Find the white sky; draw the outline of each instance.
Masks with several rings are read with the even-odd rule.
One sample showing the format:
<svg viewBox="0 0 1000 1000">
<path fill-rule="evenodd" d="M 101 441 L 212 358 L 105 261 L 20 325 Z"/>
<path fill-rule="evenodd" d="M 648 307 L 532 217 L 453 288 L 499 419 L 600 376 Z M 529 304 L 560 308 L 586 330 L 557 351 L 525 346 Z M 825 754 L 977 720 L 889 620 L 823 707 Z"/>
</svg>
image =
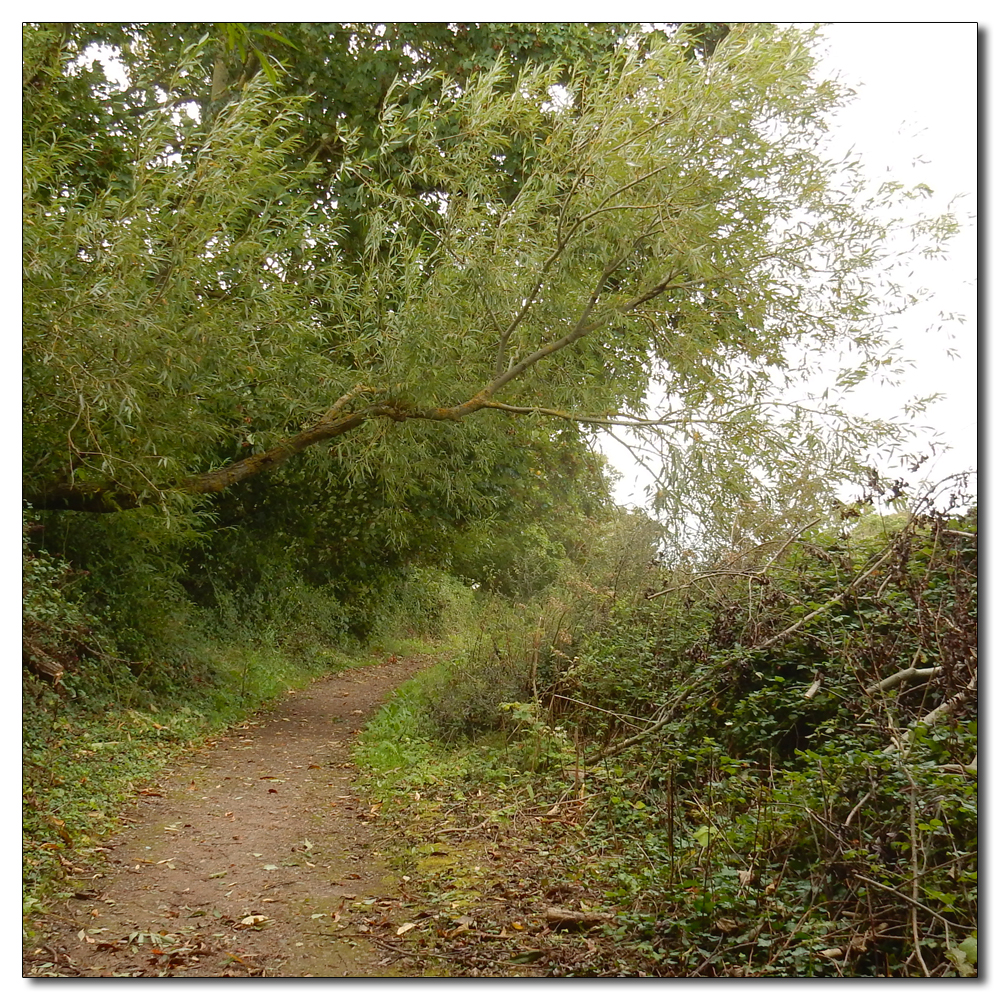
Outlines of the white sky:
<svg viewBox="0 0 1000 1000">
<path fill-rule="evenodd" d="M 829 155 L 843 154 L 852 147 L 871 178 L 880 181 L 889 177 L 910 186 L 922 182 L 934 189 L 935 197 L 914 204 L 929 214 L 946 211 L 955 195 L 966 194 L 954 208 L 966 216 L 975 213 L 977 182 L 977 27 L 975 23 L 853 23 L 828 24 L 820 74 L 837 78 L 859 93 L 853 102 L 832 120 Z M 952 450 L 922 467 L 920 477 L 937 479 L 977 464 L 977 340 L 976 313 L 977 238 L 974 220 L 968 220 L 964 232 L 951 243 L 948 260 L 917 261 L 911 280 L 914 291 L 922 287 L 934 290 L 934 297 L 902 318 L 896 339 L 903 341 L 903 357 L 916 363 L 904 384 L 894 391 L 882 387 L 860 388 L 854 395 L 856 411 L 885 419 L 900 416 L 905 400 L 941 392 L 948 398 L 933 405 L 919 422 L 940 430 Z M 648 477 L 629 464 L 627 452 L 616 448 L 608 455 L 624 474 L 617 491 L 618 502 L 642 504 Z M 942 312 L 965 315 L 966 324 L 946 323 L 942 332 L 929 332 Z M 948 348 L 958 352 L 959 359 L 948 358 Z"/>
<path fill-rule="evenodd" d="M 887 170 L 904 184 L 927 183 L 936 193 L 929 205 L 944 212 L 954 195 L 967 195 L 957 203 L 962 214 L 975 215 L 977 184 L 977 27 L 972 24 L 835 24 L 827 27 L 828 53 L 822 65 L 859 91 L 857 101 L 837 115 L 836 126 L 845 146 L 855 144 L 872 176 L 883 177 Z M 975 220 L 970 219 L 961 235 L 953 241 L 947 261 L 919 262 L 913 281 L 934 289 L 936 297 L 903 328 L 905 347 L 918 365 L 905 388 L 917 395 L 942 390 L 949 398 L 933 408 L 934 424 L 948 432 L 953 451 L 942 471 L 976 465 L 976 304 L 977 249 Z M 942 341 L 940 333 L 927 335 L 921 327 L 930 325 L 941 311 L 965 314 L 965 325 L 948 324 L 945 331 L 954 337 L 950 344 Z M 944 352 L 950 346 L 960 351 L 960 360 L 950 360 Z"/>
</svg>

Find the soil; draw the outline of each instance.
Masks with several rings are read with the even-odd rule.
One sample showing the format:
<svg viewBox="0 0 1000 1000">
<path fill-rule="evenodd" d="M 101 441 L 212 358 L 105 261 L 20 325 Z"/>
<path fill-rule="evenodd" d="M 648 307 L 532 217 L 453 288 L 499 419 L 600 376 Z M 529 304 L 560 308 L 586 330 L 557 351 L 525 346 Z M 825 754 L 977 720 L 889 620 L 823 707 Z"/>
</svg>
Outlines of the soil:
<svg viewBox="0 0 1000 1000">
<path fill-rule="evenodd" d="M 381 936 L 409 919 L 397 879 L 384 865 L 372 822 L 374 815 L 352 786 L 351 744 L 364 723 L 398 686 L 429 662 L 424 656 L 389 660 L 316 682 L 304 691 L 291 693 L 277 709 L 254 718 L 182 759 L 157 787 L 142 789 L 120 838 L 95 850 L 92 870 L 64 861 L 74 897 L 58 902 L 37 920 L 24 957 L 23 974 L 28 977 L 379 977 L 404 975 Z"/>
</svg>

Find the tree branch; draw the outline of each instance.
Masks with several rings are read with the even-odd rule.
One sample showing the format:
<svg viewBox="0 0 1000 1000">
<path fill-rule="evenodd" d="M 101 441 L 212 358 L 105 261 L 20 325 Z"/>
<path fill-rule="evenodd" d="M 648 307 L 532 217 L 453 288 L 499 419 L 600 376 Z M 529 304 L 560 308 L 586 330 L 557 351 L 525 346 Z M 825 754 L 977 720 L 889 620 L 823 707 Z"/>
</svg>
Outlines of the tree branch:
<svg viewBox="0 0 1000 1000">
<path fill-rule="evenodd" d="M 964 689 L 917 720 L 904 732 L 885 748 L 884 752 L 889 753 L 905 749 L 915 729 L 922 726 L 929 727 L 958 709 L 977 692 L 978 682 L 978 671 L 975 671 L 972 677 Z"/>
<path fill-rule="evenodd" d="M 564 336 L 538 349 L 466 401 L 452 407 L 410 408 L 388 403 L 373 405 L 346 414 L 344 410 L 354 398 L 366 389 L 360 384 L 337 400 L 316 424 L 260 453 L 252 455 L 224 467 L 190 477 L 171 487 L 179 492 L 196 495 L 218 492 L 263 472 L 271 471 L 312 446 L 354 430 L 370 420 L 385 417 L 395 420 L 459 421 L 485 407 L 501 408 L 489 398 L 498 390 L 538 362 L 581 338 L 593 329 L 588 322 L 608 276 L 619 263 L 615 262 L 603 272 L 575 326 Z M 137 492 L 119 484 L 75 483 L 59 483 L 25 498 L 37 509 L 58 509 L 97 513 L 111 513 L 153 504 L 159 501 L 166 488 Z"/>
<path fill-rule="evenodd" d="M 670 593 L 688 589 L 700 581 L 716 577 L 741 577 L 764 583 L 768 580 L 761 572 L 747 571 L 712 571 L 699 574 L 683 585 L 674 586 L 645 596 L 648 601 Z"/>
<path fill-rule="evenodd" d="M 505 385 L 522 375 L 526 370 L 545 358 L 579 340 L 596 328 L 588 323 L 608 279 L 621 264 L 624 258 L 618 258 L 605 266 L 579 319 L 571 331 L 562 337 L 539 348 L 495 379 L 479 396 L 483 398 L 477 409 L 486 404 L 487 400 Z M 519 322 L 524 310 L 515 319 Z"/>
</svg>

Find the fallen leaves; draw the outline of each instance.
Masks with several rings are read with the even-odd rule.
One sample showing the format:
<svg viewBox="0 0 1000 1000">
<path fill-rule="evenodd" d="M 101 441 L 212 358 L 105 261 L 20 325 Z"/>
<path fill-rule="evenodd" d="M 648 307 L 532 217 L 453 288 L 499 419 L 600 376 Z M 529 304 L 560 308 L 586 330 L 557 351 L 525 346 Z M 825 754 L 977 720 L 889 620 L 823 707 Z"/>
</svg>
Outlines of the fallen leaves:
<svg viewBox="0 0 1000 1000">
<path fill-rule="evenodd" d="M 458 918 L 456 927 L 443 933 L 444 938 L 452 939 L 461 934 L 467 933 L 470 929 L 473 919 L 470 915 L 466 914 Z"/>
<path fill-rule="evenodd" d="M 534 963 L 539 959 L 544 958 L 546 953 L 540 950 L 531 950 L 514 955 L 509 961 L 514 964 L 523 964 Z"/>
</svg>

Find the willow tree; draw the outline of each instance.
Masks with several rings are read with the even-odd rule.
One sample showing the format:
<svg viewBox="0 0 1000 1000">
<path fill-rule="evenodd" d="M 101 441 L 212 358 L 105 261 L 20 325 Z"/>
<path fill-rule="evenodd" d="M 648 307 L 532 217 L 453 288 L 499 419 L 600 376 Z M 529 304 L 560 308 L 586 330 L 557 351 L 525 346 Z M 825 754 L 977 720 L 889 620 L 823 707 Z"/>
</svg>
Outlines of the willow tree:
<svg viewBox="0 0 1000 1000">
<path fill-rule="evenodd" d="M 789 404 L 777 391 L 831 347 L 852 355 L 833 383 L 844 389 L 891 362 L 885 318 L 904 304 L 883 294 L 890 189 L 863 203 L 851 167 L 826 161 L 820 151 L 827 118 L 850 95 L 814 76 L 813 33 L 752 25 L 734 28 L 708 55 L 696 55 L 684 30 L 641 47 L 625 42 L 599 64 L 512 67 L 504 58 L 462 80 L 431 72 L 398 80 L 383 96 L 375 129 L 344 126 L 337 134 L 336 188 L 363 223 L 349 262 L 339 250 L 344 224 L 339 205 L 316 200 L 316 176 L 331 166 L 300 155 L 305 98 L 281 93 L 278 70 L 245 80 L 227 103 L 193 124 L 175 99 L 143 112 L 135 126 L 112 136 L 113 161 L 101 184 L 88 183 L 100 153 L 75 127 L 66 67 L 51 60 L 44 31 L 31 38 L 25 74 L 25 494 L 36 506 L 106 512 L 217 492 L 289 462 L 312 463 L 314 481 L 379 471 L 390 483 L 437 475 L 464 489 L 462 462 L 441 462 L 441 441 L 458 456 L 500 447 L 511 421 L 571 422 L 587 431 L 626 426 L 656 439 L 668 463 L 661 503 L 676 512 L 726 513 L 770 494 L 817 499 L 875 443 L 898 436 L 898 428 L 850 419 L 822 398 Z M 180 52 L 172 77 L 141 82 L 177 94 L 209 43 L 203 38 Z M 933 243 L 947 236 L 948 222 L 916 221 L 913 232 Z M 512 192 L 506 162 L 517 163 L 518 184 Z"/>
</svg>

